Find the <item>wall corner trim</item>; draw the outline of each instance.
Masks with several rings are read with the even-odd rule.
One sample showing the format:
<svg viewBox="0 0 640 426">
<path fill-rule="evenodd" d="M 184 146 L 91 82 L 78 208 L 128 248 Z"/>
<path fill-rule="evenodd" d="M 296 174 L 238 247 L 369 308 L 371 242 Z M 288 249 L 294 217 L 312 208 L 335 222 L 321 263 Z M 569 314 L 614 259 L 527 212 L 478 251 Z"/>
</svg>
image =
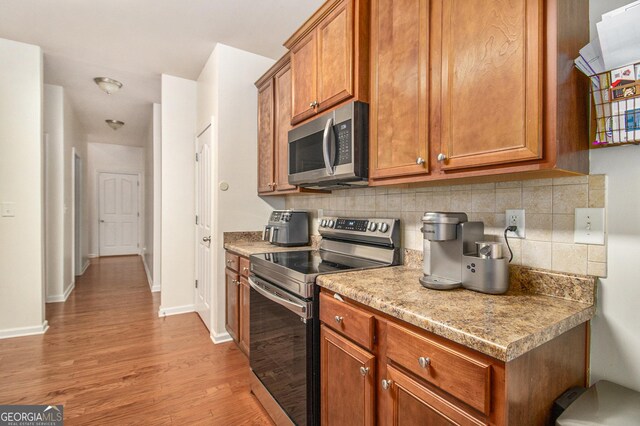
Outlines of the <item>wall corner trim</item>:
<svg viewBox="0 0 640 426">
<path fill-rule="evenodd" d="M 9 329 L 0 330 L 0 339 L 2 339 L 18 337 L 34 335 L 43 334 L 49 329 L 48 321 L 46 319 L 42 324 L 38 326 L 24 327 Z"/>
<path fill-rule="evenodd" d="M 90 260 L 86 259 L 88 260 L 84 263 L 81 273 L 80 272 L 79 276 L 82 276 L 86 271 L 90 265 L 91 264 Z"/>
<path fill-rule="evenodd" d="M 47 296 L 46 299 L 46 303 L 55 303 L 66 302 L 66 301 L 75 287 L 75 281 L 69 285 L 63 294 L 51 295 Z"/>
<path fill-rule="evenodd" d="M 233 340 L 231 336 L 230 336 L 228 332 L 218 333 L 213 332 L 209 335 L 211 339 L 214 344 L 219 344 L 228 342 Z"/>
<path fill-rule="evenodd" d="M 145 257 L 144 255 L 140 254 L 141 259 L 142 257 L 142 262 L 144 266 L 145 271 L 149 287 L 151 292 L 156 292 L 160 290 L 158 285 L 156 290 L 156 288 L 153 282 L 152 276 Z"/>
<path fill-rule="evenodd" d="M 161 306 L 159 309 L 158 314 L 159 317 L 163 317 L 181 314 L 195 312 L 195 304 L 190 304 L 192 305 L 187 305 L 172 307 L 165 308 Z"/>
</svg>

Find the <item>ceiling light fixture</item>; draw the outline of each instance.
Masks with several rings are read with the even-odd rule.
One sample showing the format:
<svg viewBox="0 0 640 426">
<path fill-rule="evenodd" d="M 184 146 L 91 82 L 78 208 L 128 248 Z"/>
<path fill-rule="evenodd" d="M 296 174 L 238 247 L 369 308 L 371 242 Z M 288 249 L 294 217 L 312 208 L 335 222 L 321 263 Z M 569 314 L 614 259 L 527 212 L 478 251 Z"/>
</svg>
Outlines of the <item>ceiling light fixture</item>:
<svg viewBox="0 0 640 426">
<path fill-rule="evenodd" d="M 105 120 L 105 121 L 113 130 L 117 130 L 122 127 L 125 123 L 121 121 L 110 119 Z"/>
<path fill-rule="evenodd" d="M 116 80 L 106 77 L 97 77 L 93 79 L 99 88 L 109 95 L 117 91 L 122 88 L 123 84 Z"/>
</svg>

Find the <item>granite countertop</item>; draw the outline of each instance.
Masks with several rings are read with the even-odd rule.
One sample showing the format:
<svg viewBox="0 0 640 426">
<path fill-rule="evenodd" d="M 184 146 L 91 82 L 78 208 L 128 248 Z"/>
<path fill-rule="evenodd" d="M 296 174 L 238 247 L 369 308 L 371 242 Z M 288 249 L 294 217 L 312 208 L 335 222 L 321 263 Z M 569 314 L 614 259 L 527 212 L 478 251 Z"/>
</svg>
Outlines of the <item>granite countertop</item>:
<svg viewBox="0 0 640 426">
<path fill-rule="evenodd" d="M 512 278 L 512 289 L 504 295 L 487 295 L 464 289 L 440 291 L 425 288 L 418 282 L 423 270 L 402 266 L 324 275 L 319 276 L 317 282 L 320 286 L 394 317 L 503 361 L 507 362 L 549 341 L 574 327 L 591 319 L 595 313 L 593 290 L 590 286 L 592 295 L 576 300 L 534 293 L 514 284 L 524 276 L 516 272 L 516 279 Z M 548 286 L 549 277 L 540 279 Z M 575 276 L 568 276 L 569 280 L 577 281 Z"/>
<path fill-rule="evenodd" d="M 281 252 L 292 251 L 311 250 L 315 249 L 311 246 L 282 247 L 274 245 L 264 241 L 237 241 L 233 242 L 228 242 L 223 245 L 225 249 L 246 257 L 254 254 L 261 253 Z"/>
</svg>

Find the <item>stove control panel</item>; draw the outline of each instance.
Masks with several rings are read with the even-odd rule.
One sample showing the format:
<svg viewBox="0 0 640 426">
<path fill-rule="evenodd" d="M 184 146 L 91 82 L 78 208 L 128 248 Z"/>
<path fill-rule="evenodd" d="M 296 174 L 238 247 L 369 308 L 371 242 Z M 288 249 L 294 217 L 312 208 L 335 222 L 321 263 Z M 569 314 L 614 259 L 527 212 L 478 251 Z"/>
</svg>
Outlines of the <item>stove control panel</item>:
<svg viewBox="0 0 640 426">
<path fill-rule="evenodd" d="M 385 234 L 393 227 L 397 219 L 365 219 L 343 218 L 322 218 L 319 222 L 319 231 L 327 230 L 344 231 L 349 231 L 359 233 L 374 233 Z"/>
</svg>

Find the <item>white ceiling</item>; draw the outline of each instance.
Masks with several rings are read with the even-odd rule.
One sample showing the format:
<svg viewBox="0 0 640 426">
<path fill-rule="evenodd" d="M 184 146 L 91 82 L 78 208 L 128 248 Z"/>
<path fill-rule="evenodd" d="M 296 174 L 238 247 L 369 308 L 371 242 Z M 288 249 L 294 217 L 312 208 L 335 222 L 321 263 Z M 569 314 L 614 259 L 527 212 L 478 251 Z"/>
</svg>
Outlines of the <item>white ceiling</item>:
<svg viewBox="0 0 640 426">
<path fill-rule="evenodd" d="M 151 103 L 160 101 L 160 77 L 162 73 L 195 80 L 217 42 L 275 59 L 284 54 L 283 42 L 322 4 L 323 0 L 114 0 L 110 2 L 79 0 L 0 0 L 0 37 L 41 46 L 45 54 L 44 82 L 63 86 L 90 141 L 142 146 L 151 116 Z M 114 78 L 125 84 L 121 91 L 109 96 L 99 90 L 92 80 L 100 75 Z M 118 119 L 126 123 L 122 129 L 113 132 L 105 123 L 104 119 Z"/>
</svg>

